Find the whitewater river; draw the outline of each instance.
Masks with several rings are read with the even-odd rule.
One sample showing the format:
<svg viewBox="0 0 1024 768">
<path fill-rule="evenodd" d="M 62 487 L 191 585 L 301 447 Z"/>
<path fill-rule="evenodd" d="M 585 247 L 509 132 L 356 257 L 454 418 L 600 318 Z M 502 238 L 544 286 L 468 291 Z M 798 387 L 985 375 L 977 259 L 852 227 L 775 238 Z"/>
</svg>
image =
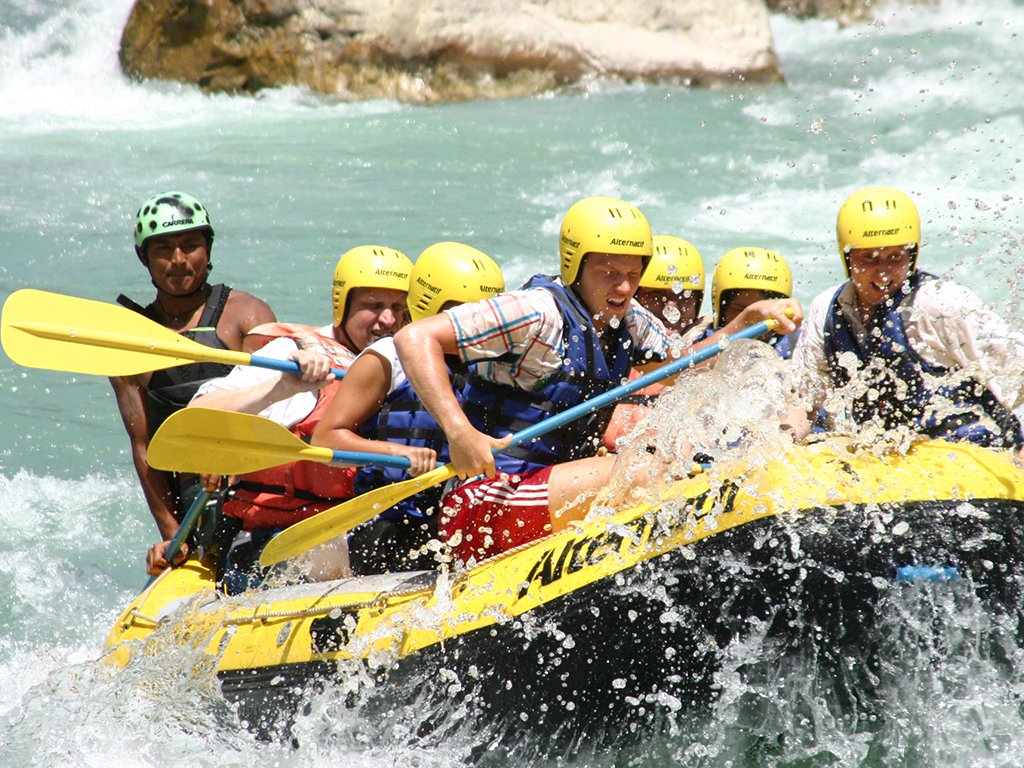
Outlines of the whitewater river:
<svg viewBox="0 0 1024 768">
<path fill-rule="evenodd" d="M 645 210 L 656 233 L 683 235 L 699 248 L 709 269 L 726 250 L 741 245 L 767 246 L 784 254 L 794 269 L 796 296 L 805 302 L 842 276 L 834 241 L 834 212 L 849 191 L 872 183 L 897 185 L 918 199 L 924 227 L 923 267 L 965 282 L 1019 327 L 1024 326 L 1019 267 L 1024 208 L 1024 3 L 1007 0 L 949 0 L 923 5 L 889 3 L 872 24 L 844 29 L 829 21 L 771 20 L 787 84 L 706 91 L 594 83 L 584 92 L 513 101 L 415 107 L 389 102 L 338 105 L 290 88 L 247 97 L 209 96 L 173 83 L 129 83 L 119 71 L 116 48 L 131 0 L 6 0 L 0 4 L 0 300 L 23 286 L 109 301 L 121 291 L 145 303 L 153 292 L 131 246 L 132 216 L 142 199 L 165 189 L 186 189 L 208 204 L 217 231 L 214 277 L 266 298 L 281 319 L 320 324 L 330 318 L 330 274 L 338 255 L 353 245 L 378 241 L 414 255 L 436 240 L 463 240 L 495 256 L 515 285 L 537 270 L 555 271 L 559 218 L 575 199 L 599 193 L 627 198 Z M 113 396 L 103 378 L 21 368 L 0 354 L 0 765 L 460 765 L 469 753 L 473 735 L 429 747 L 398 738 L 384 746 L 354 736 L 374 723 L 333 723 L 323 712 L 298 750 L 262 743 L 211 718 L 215 683 L 177 650 L 120 676 L 93 664 L 113 619 L 145 582 L 143 559 L 155 530 L 138 489 Z M 799 750 L 737 748 L 724 710 L 695 740 L 668 733 L 641 747 L 586 759 L 604 765 L 1024 765 L 1024 720 L 1018 706 L 1024 663 L 1017 653 L 1008 676 L 944 669 L 928 697 L 899 711 L 885 729 L 871 731 L 819 719 Z M 738 700 L 743 682 L 732 681 L 723 701 Z M 774 724 L 762 722 L 760 735 L 771 742 Z"/>
</svg>

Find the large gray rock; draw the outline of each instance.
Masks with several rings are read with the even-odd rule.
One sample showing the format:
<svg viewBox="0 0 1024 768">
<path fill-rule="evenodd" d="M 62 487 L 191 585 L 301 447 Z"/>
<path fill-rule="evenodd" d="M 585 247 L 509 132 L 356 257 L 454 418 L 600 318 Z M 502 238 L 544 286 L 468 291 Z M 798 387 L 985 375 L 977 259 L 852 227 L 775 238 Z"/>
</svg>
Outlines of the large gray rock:
<svg viewBox="0 0 1024 768">
<path fill-rule="evenodd" d="M 879 3 L 868 0 L 767 0 L 767 4 L 770 11 L 783 13 L 799 18 L 820 17 L 834 18 L 844 25 L 869 19 L 871 8 Z"/>
<path fill-rule="evenodd" d="M 340 99 L 392 98 L 414 102 L 531 95 L 555 87 L 572 85 L 591 76 L 708 85 L 733 81 L 780 81 L 779 63 L 773 49 L 765 0 L 540 0 L 530 3 L 507 0 L 137 0 L 123 34 L 120 56 L 123 69 L 132 77 L 170 79 L 194 83 L 209 91 L 253 92 L 262 88 L 294 84 Z"/>
</svg>

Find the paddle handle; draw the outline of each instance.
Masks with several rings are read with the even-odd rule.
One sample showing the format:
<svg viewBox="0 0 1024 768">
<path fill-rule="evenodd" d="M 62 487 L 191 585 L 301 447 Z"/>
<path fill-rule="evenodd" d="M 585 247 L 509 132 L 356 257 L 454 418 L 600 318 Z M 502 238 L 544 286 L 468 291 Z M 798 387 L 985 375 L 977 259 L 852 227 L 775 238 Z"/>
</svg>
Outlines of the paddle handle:
<svg viewBox="0 0 1024 768">
<path fill-rule="evenodd" d="M 536 438 L 612 403 L 630 394 L 660 381 L 687 368 L 693 367 L 717 355 L 732 341 L 755 337 L 774 329 L 778 324 L 778 320 L 770 319 L 758 323 L 724 338 L 713 344 L 687 356 L 671 362 L 637 378 L 537 423 L 514 434 L 512 440 L 505 449 L 495 449 L 493 453 L 498 454 L 506 449 Z"/>
<path fill-rule="evenodd" d="M 282 360 L 255 355 L 251 355 L 247 363 L 252 366 L 293 374 L 301 375 L 301 369 L 296 361 L 288 360 Z M 331 372 L 339 379 L 343 378 L 345 374 L 345 370 L 337 368 L 332 368 Z"/>
<path fill-rule="evenodd" d="M 212 494 L 203 488 L 194 499 L 188 510 L 182 519 L 177 532 L 170 541 L 164 553 L 164 559 L 173 566 L 173 561 L 180 552 L 185 539 L 189 536 Z M 157 577 L 152 575 L 144 587 L 149 587 Z"/>
</svg>

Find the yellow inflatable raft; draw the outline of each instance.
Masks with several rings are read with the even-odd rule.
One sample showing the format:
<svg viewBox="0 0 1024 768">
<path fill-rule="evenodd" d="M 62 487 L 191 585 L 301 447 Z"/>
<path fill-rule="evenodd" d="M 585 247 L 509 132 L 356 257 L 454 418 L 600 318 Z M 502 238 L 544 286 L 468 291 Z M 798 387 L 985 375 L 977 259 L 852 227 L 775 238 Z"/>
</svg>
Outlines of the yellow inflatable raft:
<svg viewBox="0 0 1024 768">
<path fill-rule="evenodd" d="M 1014 616 L 1020 603 L 1019 571 L 1024 550 L 1024 468 L 1012 454 L 939 441 L 918 443 L 905 452 L 879 456 L 834 440 L 795 448 L 770 461 L 721 462 L 707 472 L 665 488 L 657 499 L 614 514 L 595 514 L 584 523 L 463 571 L 402 573 L 273 587 L 230 598 L 216 591 L 210 570 L 195 560 L 160 577 L 131 603 L 114 625 L 106 644 L 111 659 L 128 664 L 133 654 L 156 652 L 168 636 L 201 646 L 215 664 L 224 695 L 260 733 L 274 735 L 310 692 L 357 669 L 379 682 L 369 696 L 395 695 L 401 688 L 420 702 L 462 696 L 479 716 L 559 731 L 574 723 L 613 734 L 624 717 L 651 719 L 662 708 L 697 707 L 712 694 L 717 652 L 754 623 L 784 635 L 795 626 L 837 626 L 828 643 L 857 643 L 881 594 L 907 581 L 966 582 L 997 610 Z"/>
</svg>

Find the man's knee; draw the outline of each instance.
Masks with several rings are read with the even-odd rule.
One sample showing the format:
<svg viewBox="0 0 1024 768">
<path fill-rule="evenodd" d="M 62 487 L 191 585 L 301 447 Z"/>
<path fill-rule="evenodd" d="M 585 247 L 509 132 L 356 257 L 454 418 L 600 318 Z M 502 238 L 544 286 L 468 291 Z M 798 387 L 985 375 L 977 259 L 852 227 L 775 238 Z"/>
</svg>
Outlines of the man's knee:
<svg viewBox="0 0 1024 768">
<path fill-rule="evenodd" d="M 553 531 L 563 530 L 570 522 L 583 518 L 589 510 L 591 502 L 596 492 L 605 486 L 609 480 L 615 464 L 615 455 L 599 456 L 554 466 L 551 472 L 548 489 L 548 501 Z"/>
</svg>

